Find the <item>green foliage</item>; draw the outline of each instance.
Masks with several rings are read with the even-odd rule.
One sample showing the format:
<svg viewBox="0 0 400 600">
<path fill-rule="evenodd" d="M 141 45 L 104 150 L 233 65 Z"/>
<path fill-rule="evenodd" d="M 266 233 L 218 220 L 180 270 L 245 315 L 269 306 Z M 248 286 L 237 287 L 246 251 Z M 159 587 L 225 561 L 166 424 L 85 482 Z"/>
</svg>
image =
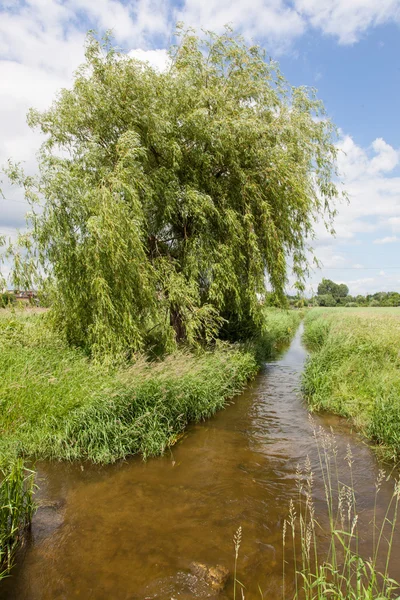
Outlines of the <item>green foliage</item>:
<svg viewBox="0 0 400 600">
<path fill-rule="evenodd" d="M 380 304 L 378 300 L 371 300 L 371 302 L 369 304 L 370 307 L 376 307 L 380 306 Z"/>
<path fill-rule="evenodd" d="M 305 323 L 305 327 L 303 335 L 303 341 L 308 349 L 313 352 L 321 350 L 325 343 L 330 331 L 331 325 L 330 320 L 321 317 L 322 312 L 320 311 L 313 310 L 306 315 Z"/>
<path fill-rule="evenodd" d="M 29 315 L 4 313 L 0 318 L 0 421 L 0 456 L 11 458 L 21 455 L 55 459 L 88 459 L 98 462 L 112 462 L 129 454 L 140 453 L 144 456 L 159 454 L 175 440 L 189 422 L 205 419 L 224 406 L 226 400 L 241 391 L 248 380 L 258 369 L 256 354 L 269 357 L 278 344 L 287 341 L 294 334 L 299 318 L 299 313 L 271 309 L 266 311 L 262 338 L 243 347 L 218 341 L 213 351 L 176 352 L 162 361 L 149 362 L 141 358 L 129 368 L 107 370 L 90 362 L 81 350 L 70 348 L 48 326 L 46 313 Z"/>
<path fill-rule="evenodd" d="M 349 291 L 348 287 L 344 284 L 338 284 L 328 279 L 322 279 L 322 282 L 318 286 L 318 296 L 321 296 L 329 294 L 333 296 L 335 299 L 342 298 L 346 297 L 348 295 Z"/>
<path fill-rule="evenodd" d="M 7 292 L 2 292 L 4 293 L 0 293 L 0 308 L 7 308 L 15 304 L 15 298 L 14 294 Z"/>
<path fill-rule="evenodd" d="M 303 390 L 312 410 L 328 410 L 352 419 L 355 424 L 366 436 L 380 444 L 386 456 L 394 458 L 400 458 L 400 357 L 399 353 L 400 337 L 400 316 L 396 310 L 374 308 L 350 311 L 337 309 L 333 310 L 314 309 L 306 316 L 304 340 L 311 351 L 303 376 Z"/>
<path fill-rule="evenodd" d="M 364 299 L 365 304 L 369 303 L 371 307 L 372 306 L 377 306 L 396 307 L 400 306 L 400 296 L 399 292 L 390 291 L 392 292 L 378 292 L 372 295 L 367 295 Z"/>
<path fill-rule="evenodd" d="M 35 508 L 33 500 L 34 482 L 34 473 L 25 469 L 22 460 L 18 459 L 10 463 L 5 466 L 0 464 L 0 580 L 7 575 L 13 565 L 14 555 L 23 535 L 25 528 L 30 524 Z"/>
<path fill-rule="evenodd" d="M 259 364 L 270 358 L 282 347 L 290 342 L 296 331 L 300 323 L 303 313 L 295 310 L 285 311 L 281 309 L 271 308 L 263 308 L 263 319 L 261 329 L 255 337 L 249 339 L 243 347 L 249 349 L 255 356 Z"/>
<path fill-rule="evenodd" d="M 337 305 L 337 301 L 332 294 L 325 294 L 323 295 L 319 295 L 317 298 L 318 306 L 333 307 Z"/>
<path fill-rule="evenodd" d="M 314 304 L 318 306 L 326 307 L 343 306 L 347 305 L 351 299 L 348 295 L 349 291 L 348 287 L 344 284 L 338 284 L 328 279 L 324 278 L 318 286 L 318 295 L 314 299 Z"/>
<path fill-rule="evenodd" d="M 323 279 L 318 288 L 318 295 L 311 299 L 314 305 L 319 306 L 358 307 L 368 306 L 373 307 L 395 307 L 400 306 L 400 294 L 397 292 L 379 292 L 364 296 L 360 294 L 356 296 L 348 295 L 348 288 L 343 284 L 337 284 L 329 280 Z"/>
<path fill-rule="evenodd" d="M 99 44 L 92 35 L 87 38 L 86 61 L 76 73 L 72 89 L 61 91 L 50 109 L 42 113 L 30 111 L 29 124 L 40 129 L 47 137 L 40 154 L 40 178 L 25 178 L 19 167 L 11 164 L 7 172 L 14 182 L 23 184 L 29 201 L 43 206 L 32 218 L 32 240 L 21 240 L 28 249 L 29 261 L 21 261 L 18 273 L 25 280 L 34 274 L 36 264 L 45 275 L 56 325 L 72 345 L 83 347 L 97 357 L 124 357 L 147 346 L 149 332 L 157 331 L 157 340 L 169 348 L 182 340 L 192 346 L 215 338 L 225 319 L 245 332 L 262 326 L 259 298 L 265 291 L 265 273 L 277 298 L 282 302 L 287 273 L 287 259 L 290 255 L 299 288 L 307 272 L 307 239 L 311 238 L 316 215 L 323 215 L 330 227 L 334 201 L 338 194 L 332 179 L 336 166 L 335 130 L 312 90 L 290 87 L 259 46 L 250 46 L 229 31 L 220 36 L 210 33 L 200 38 L 190 31 L 180 33 L 179 45 L 170 49 L 171 68 L 161 73 L 145 64 L 118 52 L 107 39 Z"/>
</svg>

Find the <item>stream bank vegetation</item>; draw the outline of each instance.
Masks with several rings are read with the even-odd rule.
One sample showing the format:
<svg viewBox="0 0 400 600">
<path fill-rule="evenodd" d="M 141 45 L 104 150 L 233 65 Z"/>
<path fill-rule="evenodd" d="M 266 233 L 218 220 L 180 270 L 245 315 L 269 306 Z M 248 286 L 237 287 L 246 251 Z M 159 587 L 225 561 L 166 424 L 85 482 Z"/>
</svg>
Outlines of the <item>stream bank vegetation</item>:
<svg viewBox="0 0 400 600">
<path fill-rule="evenodd" d="M 108 463 L 139 452 L 144 458 L 162 453 L 167 446 L 171 445 L 189 422 L 205 419 L 224 406 L 225 402 L 241 391 L 247 382 L 259 368 L 259 360 L 271 357 L 276 348 L 290 339 L 296 330 L 300 320 L 299 312 L 265 308 L 265 321 L 260 338 L 241 344 L 232 344 L 222 341 L 216 342 L 213 348 L 190 351 L 183 348 L 161 359 L 148 360 L 145 356 L 137 357 L 133 363 L 118 367 L 105 367 L 92 362 L 81 349 L 71 347 L 52 329 L 47 313 L 0 313 L 0 400 L 2 408 L 0 416 L 0 456 L 7 457 L 26 456 L 53 459 L 87 459 L 97 462 Z"/>
<path fill-rule="evenodd" d="M 183 348 L 163 358 L 150 361 L 145 356 L 137 357 L 133 364 L 106 368 L 91 361 L 81 349 L 70 347 L 53 329 L 46 312 L 24 311 L 0 311 L 0 462 L 5 465 L 0 471 L 0 579 L 8 574 L 13 564 L 14 553 L 34 513 L 33 490 L 34 474 L 24 468 L 23 458 L 86 460 L 105 464 L 139 453 L 145 458 L 157 455 L 176 442 L 188 423 L 205 419 L 223 407 L 228 400 L 240 392 L 257 371 L 261 360 L 269 357 L 294 335 L 300 320 L 300 313 L 267 308 L 262 334 L 255 340 L 240 344 L 217 342 L 213 348 L 190 351 Z"/>
<path fill-rule="evenodd" d="M 385 458 L 398 460 L 400 456 L 400 309 L 381 308 L 359 309 L 350 312 L 345 309 L 314 309 L 308 313 L 305 319 L 304 340 L 311 353 L 305 367 L 302 384 L 305 397 L 311 410 L 326 410 L 350 419 L 361 433 L 378 444 L 379 450 Z"/>
<path fill-rule="evenodd" d="M 15 551 L 34 512 L 34 474 L 24 468 L 23 458 L 86 460 L 105 464 L 139 453 L 145 458 L 159 454 L 177 441 L 188 423 L 203 420 L 222 408 L 228 400 L 240 392 L 257 371 L 261 361 L 271 356 L 294 335 L 300 320 L 299 312 L 271 309 L 266 309 L 264 326 L 259 337 L 242 345 L 216 341 L 213 348 L 192 351 L 182 348 L 163 358 L 150 361 L 146 356 L 136 357 L 135 363 L 107 368 L 91 361 L 82 349 L 70 347 L 53 329 L 46 313 L 33 311 L 0 311 L 0 463 L 5 465 L 0 471 L 0 579 L 8 574 L 12 566 Z"/>
<path fill-rule="evenodd" d="M 35 508 L 33 497 L 34 491 L 34 473 L 24 468 L 23 459 L 16 459 L 11 461 L 7 461 L 5 465 L 0 462 L 0 580 L 7 576 L 14 562 L 14 556 L 25 530 L 30 524 Z"/>
</svg>

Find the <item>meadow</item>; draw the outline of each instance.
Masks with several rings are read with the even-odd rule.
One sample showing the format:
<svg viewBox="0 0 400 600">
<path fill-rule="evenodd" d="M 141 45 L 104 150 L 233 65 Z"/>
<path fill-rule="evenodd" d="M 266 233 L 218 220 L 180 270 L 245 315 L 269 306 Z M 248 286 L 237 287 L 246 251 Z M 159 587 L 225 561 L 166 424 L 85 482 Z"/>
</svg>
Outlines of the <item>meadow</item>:
<svg viewBox="0 0 400 600">
<path fill-rule="evenodd" d="M 304 341 L 311 353 L 304 372 L 302 384 L 304 394 L 311 410 L 326 410 L 350 419 L 357 429 L 370 440 L 375 441 L 385 458 L 398 460 L 400 456 L 400 308 L 395 308 L 323 309 L 310 310 L 305 319 Z"/>
</svg>

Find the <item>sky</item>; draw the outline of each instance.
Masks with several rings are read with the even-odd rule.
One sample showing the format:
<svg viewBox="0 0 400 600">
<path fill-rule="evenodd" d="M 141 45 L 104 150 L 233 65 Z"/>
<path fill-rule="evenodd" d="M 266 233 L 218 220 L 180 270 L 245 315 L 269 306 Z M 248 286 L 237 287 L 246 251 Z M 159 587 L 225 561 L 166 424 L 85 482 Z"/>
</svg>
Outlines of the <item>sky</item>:
<svg viewBox="0 0 400 600">
<path fill-rule="evenodd" d="M 249 40 L 265 47 L 269 56 L 277 60 L 290 83 L 315 87 L 330 116 L 339 128 L 339 164 L 341 184 L 348 193 L 350 202 L 339 204 L 335 226 L 336 236 L 332 237 L 319 224 L 314 245 L 316 255 L 324 266 L 310 275 L 306 290 L 313 292 L 323 276 L 347 284 L 352 295 L 400 289 L 400 0 L 30 0 L 0 0 L 0 166 L 10 158 L 22 162 L 28 172 L 35 173 L 35 155 L 41 143 L 39 134 L 30 130 L 25 122 L 28 107 L 46 109 L 60 88 L 70 86 L 74 71 L 83 60 L 83 46 L 87 30 L 94 29 L 100 33 L 111 28 L 116 42 L 123 50 L 162 68 L 166 59 L 166 49 L 171 42 L 176 23 L 181 20 L 187 26 L 221 31 L 227 23 Z M 0 200 L 0 234 L 15 235 L 16 228 L 23 229 L 27 208 L 20 191 L 10 188 L 3 178 L 2 188 L 5 198 Z"/>
</svg>

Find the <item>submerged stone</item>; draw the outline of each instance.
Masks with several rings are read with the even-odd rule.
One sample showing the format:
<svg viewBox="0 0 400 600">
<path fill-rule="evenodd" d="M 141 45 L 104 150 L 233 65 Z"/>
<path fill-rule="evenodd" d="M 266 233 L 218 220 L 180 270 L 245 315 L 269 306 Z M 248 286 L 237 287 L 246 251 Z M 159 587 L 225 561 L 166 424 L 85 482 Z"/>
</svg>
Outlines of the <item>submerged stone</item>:
<svg viewBox="0 0 400 600">
<path fill-rule="evenodd" d="M 204 580 L 214 591 L 221 592 L 225 588 L 227 581 L 229 577 L 229 570 L 225 567 L 221 565 L 212 566 L 208 566 L 202 563 L 197 562 L 193 562 L 190 566 L 190 570 L 198 577 Z"/>
</svg>

